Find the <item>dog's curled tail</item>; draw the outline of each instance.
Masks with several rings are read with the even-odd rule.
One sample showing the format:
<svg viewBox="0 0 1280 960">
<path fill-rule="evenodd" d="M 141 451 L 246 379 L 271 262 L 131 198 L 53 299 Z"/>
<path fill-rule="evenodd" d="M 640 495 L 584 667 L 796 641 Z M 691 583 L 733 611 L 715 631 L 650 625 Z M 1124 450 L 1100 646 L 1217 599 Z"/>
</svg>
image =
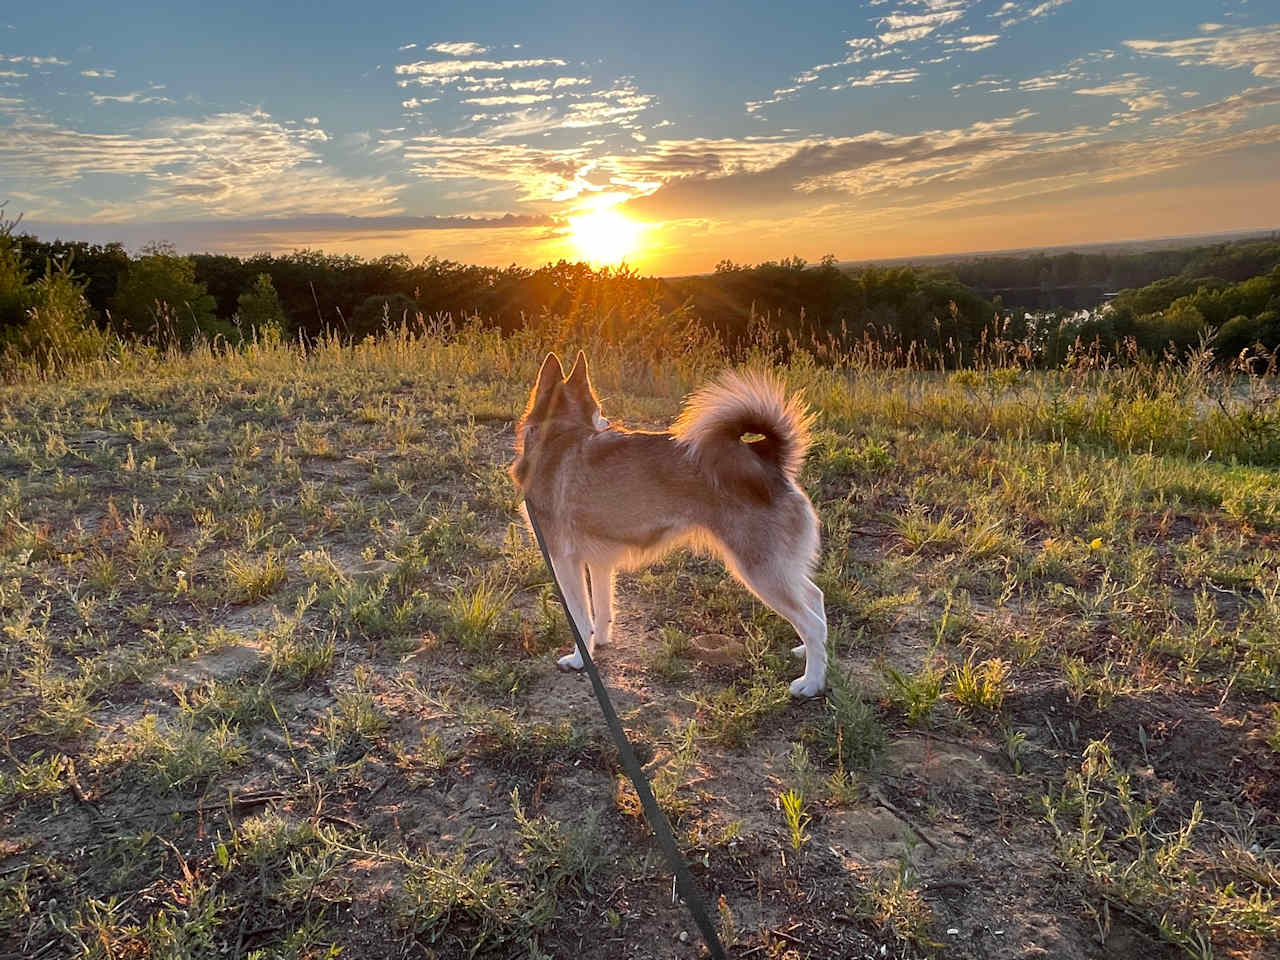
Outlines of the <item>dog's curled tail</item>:
<svg viewBox="0 0 1280 960">
<path fill-rule="evenodd" d="M 812 416 L 799 396 L 788 396 L 780 382 L 769 374 L 755 371 L 729 371 L 690 397 L 672 429 L 679 443 L 711 474 L 721 476 L 736 466 L 746 473 L 737 478 L 761 493 L 772 489 L 767 472 L 779 473 L 789 481 L 794 481 L 800 470 L 809 445 Z M 758 434 L 760 438 L 750 441 L 743 439 L 749 434 Z"/>
</svg>

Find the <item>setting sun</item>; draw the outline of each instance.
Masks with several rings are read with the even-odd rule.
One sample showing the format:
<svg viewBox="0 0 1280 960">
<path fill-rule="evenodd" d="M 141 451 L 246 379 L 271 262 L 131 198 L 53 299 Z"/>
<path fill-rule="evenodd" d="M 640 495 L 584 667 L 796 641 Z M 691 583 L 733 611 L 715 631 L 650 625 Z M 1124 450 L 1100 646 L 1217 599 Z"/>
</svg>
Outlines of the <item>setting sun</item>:
<svg viewBox="0 0 1280 960">
<path fill-rule="evenodd" d="M 584 257 L 596 265 L 613 265 L 619 263 L 636 250 L 642 226 L 615 210 L 604 208 L 570 218 L 570 238 Z"/>
</svg>

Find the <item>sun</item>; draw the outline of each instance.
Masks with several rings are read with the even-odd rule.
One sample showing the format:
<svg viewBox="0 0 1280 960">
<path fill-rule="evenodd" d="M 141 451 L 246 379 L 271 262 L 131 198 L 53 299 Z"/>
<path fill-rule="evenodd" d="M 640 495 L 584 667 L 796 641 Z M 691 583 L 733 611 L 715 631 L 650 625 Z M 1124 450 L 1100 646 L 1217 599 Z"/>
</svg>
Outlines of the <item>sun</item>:
<svg viewBox="0 0 1280 960">
<path fill-rule="evenodd" d="M 642 226 L 614 209 L 608 208 L 600 208 L 571 218 L 569 236 L 584 258 L 597 265 L 614 265 L 620 263 L 637 249 Z"/>
</svg>

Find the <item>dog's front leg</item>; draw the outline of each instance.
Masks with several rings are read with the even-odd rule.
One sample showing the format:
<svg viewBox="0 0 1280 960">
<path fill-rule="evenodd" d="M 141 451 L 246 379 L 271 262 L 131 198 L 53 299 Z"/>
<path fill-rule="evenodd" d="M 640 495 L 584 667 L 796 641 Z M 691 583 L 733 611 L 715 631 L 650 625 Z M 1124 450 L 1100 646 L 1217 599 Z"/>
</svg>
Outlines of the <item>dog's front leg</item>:
<svg viewBox="0 0 1280 960">
<path fill-rule="evenodd" d="M 555 575 L 560 584 L 569 614 L 573 619 L 589 651 L 593 653 L 592 636 L 592 625 L 588 603 L 585 563 L 579 558 L 564 556 L 552 556 L 552 564 Z M 561 669 L 581 670 L 584 664 L 576 643 L 573 652 L 558 659 L 558 664 Z"/>
</svg>

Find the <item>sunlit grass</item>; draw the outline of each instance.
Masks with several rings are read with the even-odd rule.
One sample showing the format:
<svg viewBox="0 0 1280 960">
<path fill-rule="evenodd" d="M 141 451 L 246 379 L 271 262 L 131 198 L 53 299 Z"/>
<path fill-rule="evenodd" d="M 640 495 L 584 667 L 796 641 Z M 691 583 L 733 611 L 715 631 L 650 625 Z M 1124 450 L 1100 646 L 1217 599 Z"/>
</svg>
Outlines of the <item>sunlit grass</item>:
<svg viewBox="0 0 1280 960">
<path fill-rule="evenodd" d="M 989 806 L 996 787 L 1025 820 L 1043 793 L 1060 809 L 1055 831 L 1009 831 L 960 867 L 908 847 L 895 871 L 868 874 L 866 900 L 820 904 L 880 943 L 940 941 L 949 925 L 991 922 L 989 902 L 939 911 L 935 887 L 975 873 L 1009 902 L 1050 916 L 1066 941 L 1094 943 L 1089 902 L 1185 944 L 1211 943 L 1217 955 L 1260 953 L 1276 932 L 1274 848 L 1245 781 L 1218 777 L 1170 733 L 1195 723 L 1197 748 L 1240 756 L 1264 772 L 1280 745 L 1280 583 L 1275 572 L 1276 476 L 1250 435 L 1224 430 L 1214 390 L 1238 419 L 1226 386 L 1192 364 L 1135 371 L 1065 369 L 971 378 L 887 366 L 855 348 L 819 355 L 759 338 L 734 353 L 664 316 L 619 311 L 612 327 L 547 320 L 507 336 L 465 323 L 445 333 L 406 327 L 373 341 L 198 346 L 187 354 L 139 347 L 0 390 L 0 717 L 15 733 L 0 763 L 0 812 L 42 847 L 19 851 L 0 884 L 1 952 L 54 943 L 48 955 L 75 955 L 78 935 L 162 953 L 196 930 L 213 953 L 278 955 L 369 956 L 350 932 L 369 922 L 448 954 L 452 935 L 561 956 L 583 936 L 642 945 L 650 913 L 671 908 L 669 875 L 634 857 L 638 804 L 618 776 L 586 683 L 554 668 L 571 643 L 539 554 L 520 526 L 503 468 L 528 385 L 546 348 L 587 347 L 607 415 L 627 424 L 661 425 L 712 371 L 747 357 L 804 390 L 822 425 L 802 480 L 823 520 L 818 578 L 827 597 L 833 664 L 827 699 L 799 705 L 786 696 L 791 630 L 704 559 L 682 556 L 620 580 L 618 641 L 599 660 L 658 795 L 709 890 L 733 907 L 739 948 L 753 951 L 836 869 L 832 847 L 863 855 L 841 828 L 883 797 L 937 841 Z M 85 855 L 55 833 L 84 797 L 110 818 L 122 852 Z M 114 892 L 180 888 L 185 904 L 219 904 L 219 912 L 161 913 Z M 930 787 L 929 775 L 952 764 L 951 740 L 971 745 L 984 774 Z M 999 885 L 1034 858 L 1061 902 Z M 1087 742 L 1114 744 L 1114 771 L 1077 788 Z M 1164 875 L 1150 870 L 1200 800 L 1205 812 Z M 625 892 L 562 936 L 584 889 Z M 1160 809 L 1125 836 L 1127 791 Z M 274 795 L 257 841 L 249 819 L 222 814 Z M 706 659 L 711 635 L 745 640 L 741 658 Z M 716 877 L 758 876 L 764 904 L 742 895 Z M 767 824 L 775 842 L 755 844 L 739 823 Z M 374 863 L 386 901 L 361 897 Z M 46 850 L 72 869 L 57 875 L 39 866 Z M 1160 417 L 1139 400 L 1154 389 L 1164 398 Z M 1102 799 L 1098 817 L 1080 827 L 1082 806 Z M 814 908 L 805 937 L 830 931 Z M 903 748 L 926 746 L 924 771 Z"/>
</svg>

